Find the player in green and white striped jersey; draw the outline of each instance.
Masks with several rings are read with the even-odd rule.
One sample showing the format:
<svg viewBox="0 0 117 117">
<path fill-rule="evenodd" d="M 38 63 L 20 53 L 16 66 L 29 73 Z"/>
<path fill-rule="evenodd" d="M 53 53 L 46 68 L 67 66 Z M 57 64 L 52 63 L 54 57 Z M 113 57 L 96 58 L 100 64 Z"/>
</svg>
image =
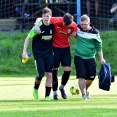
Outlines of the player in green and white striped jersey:
<svg viewBox="0 0 117 117">
<path fill-rule="evenodd" d="M 90 18 L 86 15 L 82 15 L 80 21 L 80 25 L 78 25 L 77 36 L 76 36 L 75 53 L 74 62 L 76 69 L 76 73 L 78 80 L 79 87 L 81 91 L 82 95 L 82 100 L 86 100 L 90 98 L 89 92 L 87 90 L 90 86 L 95 78 L 96 74 L 96 63 L 95 59 L 96 51 L 99 54 L 100 60 L 103 65 L 105 62 L 104 57 L 103 59 L 102 45 L 102 41 L 100 37 L 99 31 L 91 24 L 90 23 Z"/>
</svg>

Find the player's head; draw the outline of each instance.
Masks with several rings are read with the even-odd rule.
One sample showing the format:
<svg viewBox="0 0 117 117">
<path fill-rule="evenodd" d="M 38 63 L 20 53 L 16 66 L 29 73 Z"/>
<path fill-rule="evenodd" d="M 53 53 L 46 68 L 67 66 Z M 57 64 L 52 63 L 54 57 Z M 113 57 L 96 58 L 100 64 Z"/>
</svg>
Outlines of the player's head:
<svg viewBox="0 0 117 117">
<path fill-rule="evenodd" d="M 82 15 L 80 19 L 80 25 L 83 30 L 86 31 L 89 29 L 90 23 L 90 18 L 86 15 Z"/>
<path fill-rule="evenodd" d="M 63 25 L 66 27 L 68 27 L 72 24 L 73 20 L 73 16 L 71 14 L 67 13 L 63 16 Z"/>
<path fill-rule="evenodd" d="M 51 9 L 47 8 L 44 8 L 42 11 L 42 18 L 45 23 L 49 23 L 50 21 L 51 15 L 52 17 L 52 13 Z"/>
</svg>

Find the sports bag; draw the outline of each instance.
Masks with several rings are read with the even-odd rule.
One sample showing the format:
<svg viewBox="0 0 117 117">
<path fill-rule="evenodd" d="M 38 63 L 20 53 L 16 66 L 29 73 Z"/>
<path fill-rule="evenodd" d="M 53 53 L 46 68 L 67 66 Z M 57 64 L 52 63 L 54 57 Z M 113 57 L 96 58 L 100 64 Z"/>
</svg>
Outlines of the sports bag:
<svg viewBox="0 0 117 117">
<path fill-rule="evenodd" d="M 101 66 L 101 67 L 98 74 L 99 82 L 99 88 L 104 90 L 109 91 L 110 90 L 111 82 L 111 81 L 114 82 L 114 76 L 111 75 L 111 70 L 110 63 L 106 63 L 102 65 Z"/>
</svg>

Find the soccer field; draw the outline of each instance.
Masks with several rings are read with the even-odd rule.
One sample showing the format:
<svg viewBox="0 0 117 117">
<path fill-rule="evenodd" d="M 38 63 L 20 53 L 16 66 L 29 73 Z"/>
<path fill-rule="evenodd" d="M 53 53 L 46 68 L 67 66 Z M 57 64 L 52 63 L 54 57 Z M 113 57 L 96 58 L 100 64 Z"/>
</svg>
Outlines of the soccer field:
<svg viewBox="0 0 117 117">
<path fill-rule="evenodd" d="M 53 99 L 53 94 L 51 91 L 51 100 L 49 101 L 44 101 L 45 83 L 45 77 L 43 80 L 40 87 L 39 92 L 39 98 L 38 100 L 34 100 L 32 95 L 34 80 L 34 78 L 18 78 L 20 77 L 15 78 L 3 77 L 4 78 L 0 78 L 0 117 L 117 117 L 117 81 L 111 84 L 111 88 L 110 91 L 105 91 L 98 88 L 98 79 L 96 78 L 93 83 L 89 90 L 91 95 L 91 99 L 86 101 L 82 101 L 81 97 L 81 93 L 80 95 L 71 95 L 70 92 L 70 88 L 72 85 L 76 85 L 78 81 L 74 78 L 76 77 L 71 77 L 68 83 L 65 88 L 68 96 L 67 100 L 62 99 L 59 91 L 58 90 L 59 96 L 59 100 L 55 101 Z M 59 83 L 60 85 L 60 81 L 59 79 Z"/>
</svg>

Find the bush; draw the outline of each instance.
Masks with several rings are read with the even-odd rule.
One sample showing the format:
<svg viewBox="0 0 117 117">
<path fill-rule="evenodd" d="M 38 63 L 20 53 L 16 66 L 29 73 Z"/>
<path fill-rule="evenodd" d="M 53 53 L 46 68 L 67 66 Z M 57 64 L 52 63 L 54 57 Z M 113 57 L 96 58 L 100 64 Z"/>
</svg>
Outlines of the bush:
<svg viewBox="0 0 117 117">
<path fill-rule="evenodd" d="M 21 58 L 23 47 L 24 41 L 27 35 L 27 33 L 11 33 L 13 34 L 0 33 L 1 37 L 0 35 L 0 74 L 5 75 L 24 75 L 35 75 L 37 73 L 36 71 L 33 57 L 31 57 L 29 61 L 25 64 L 21 63 L 22 57 Z M 110 31 L 112 32 L 101 32 L 101 35 L 100 33 L 103 43 L 103 49 L 104 57 L 107 62 L 111 64 L 113 74 L 116 75 L 117 73 L 116 67 L 117 51 L 117 35 L 115 31 Z M 71 45 L 72 64 L 71 69 L 71 75 L 75 75 L 75 70 L 74 63 L 73 58 L 74 60 L 74 47 L 75 41 L 74 39 L 70 39 Z M 100 67 L 100 63 L 98 55 L 96 55 L 97 61 L 97 71 L 98 71 Z M 63 72 L 63 70 L 60 66 L 59 74 L 60 76 Z M 32 52 L 31 47 L 31 42 L 28 49 L 28 52 Z"/>
</svg>

